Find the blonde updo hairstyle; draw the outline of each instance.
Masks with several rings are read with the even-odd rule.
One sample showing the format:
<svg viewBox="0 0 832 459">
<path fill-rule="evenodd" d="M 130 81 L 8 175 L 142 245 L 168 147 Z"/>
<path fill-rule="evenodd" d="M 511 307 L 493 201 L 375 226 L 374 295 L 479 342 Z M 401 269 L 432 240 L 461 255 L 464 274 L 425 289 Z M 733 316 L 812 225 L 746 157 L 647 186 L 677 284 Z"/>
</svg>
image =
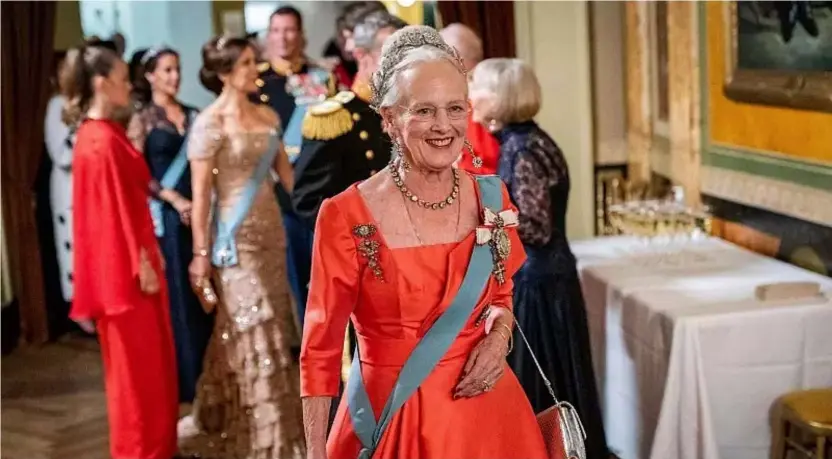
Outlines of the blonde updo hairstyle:
<svg viewBox="0 0 832 459">
<path fill-rule="evenodd" d="M 532 68 L 520 59 L 510 58 L 491 58 L 480 62 L 473 71 L 470 86 L 473 91 L 489 93 L 492 100 L 491 110 L 485 114 L 485 118 L 501 124 L 519 123 L 531 120 L 538 114 L 541 106 L 541 88 L 538 80 Z"/>
</svg>

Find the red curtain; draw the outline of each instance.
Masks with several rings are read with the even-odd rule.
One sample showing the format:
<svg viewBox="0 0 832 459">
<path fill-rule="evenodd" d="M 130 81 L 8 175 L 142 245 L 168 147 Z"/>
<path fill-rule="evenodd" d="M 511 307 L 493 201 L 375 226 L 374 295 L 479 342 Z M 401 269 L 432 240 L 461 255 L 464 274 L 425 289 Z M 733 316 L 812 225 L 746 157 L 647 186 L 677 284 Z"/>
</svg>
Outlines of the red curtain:
<svg viewBox="0 0 832 459">
<path fill-rule="evenodd" d="M 44 138 L 43 125 L 46 107 L 50 93 L 49 82 L 52 66 L 56 3 L 52 1 L 29 1 L 25 2 L 2 2 L 2 43 L 0 69 L 2 73 L 2 136 L 0 155 L 2 162 L 2 205 L 12 279 L 20 310 L 22 339 L 29 343 L 42 343 L 48 339 L 48 334 L 37 228 L 35 223 L 33 185 L 42 156 Z"/>
<path fill-rule="evenodd" d="M 440 13 L 442 25 L 448 25 L 452 23 L 461 23 L 473 29 L 483 41 L 484 58 L 499 57 L 516 57 L 513 1 L 437 1 L 436 5 Z"/>
</svg>

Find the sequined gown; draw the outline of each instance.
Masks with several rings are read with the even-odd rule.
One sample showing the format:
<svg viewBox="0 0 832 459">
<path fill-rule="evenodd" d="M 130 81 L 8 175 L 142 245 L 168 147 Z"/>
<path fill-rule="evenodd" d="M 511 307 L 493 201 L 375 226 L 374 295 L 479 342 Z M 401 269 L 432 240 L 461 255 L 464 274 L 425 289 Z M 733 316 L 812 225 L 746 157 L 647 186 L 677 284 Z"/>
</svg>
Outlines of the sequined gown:
<svg viewBox="0 0 832 459">
<path fill-rule="evenodd" d="M 290 348 L 299 344 L 296 320 L 292 310 L 285 261 L 285 237 L 279 208 L 272 190 L 273 183 L 268 178 L 260 185 L 248 214 L 236 236 L 239 264 L 229 268 L 215 268 L 213 280 L 220 298 L 213 335 L 206 354 L 203 373 L 199 381 L 192 415 L 180 421 L 179 430 L 180 454 L 210 458 L 280 459 L 305 457 L 298 368 Z M 236 204 L 244 186 L 269 144 L 269 136 L 278 133 L 226 132 L 215 114 L 202 114 L 195 121 L 187 152 L 191 161 L 209 161 L 214 172 L 214 189 L 220 215 L 227 215 Z"/>
</svg>

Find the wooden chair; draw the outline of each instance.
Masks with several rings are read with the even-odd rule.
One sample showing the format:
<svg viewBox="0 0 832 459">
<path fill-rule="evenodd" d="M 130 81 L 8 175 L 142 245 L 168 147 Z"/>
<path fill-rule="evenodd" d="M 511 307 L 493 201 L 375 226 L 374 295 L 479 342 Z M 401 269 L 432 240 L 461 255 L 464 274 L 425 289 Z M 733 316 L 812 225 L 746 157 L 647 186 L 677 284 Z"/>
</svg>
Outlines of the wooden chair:
<svg viewBox="0 0 832 459">
<path fill-rule="evenodd" d="M 790 451 L 796 453 L 793 457 L 803 457 L 811 459 L 832 459 L 832 389 L 816 389 L 793 392 L 780 397 L 774 405 L 772 412 L 772 434 L 771 459 L 788 459 Z"/>
</svg>

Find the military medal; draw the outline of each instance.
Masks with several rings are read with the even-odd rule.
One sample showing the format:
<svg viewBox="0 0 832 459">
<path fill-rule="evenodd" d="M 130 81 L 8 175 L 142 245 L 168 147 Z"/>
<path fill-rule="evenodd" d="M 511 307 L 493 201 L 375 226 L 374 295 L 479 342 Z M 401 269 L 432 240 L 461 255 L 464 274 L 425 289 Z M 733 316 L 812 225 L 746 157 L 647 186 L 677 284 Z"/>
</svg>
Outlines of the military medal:
<svg viewBox="0 0 832 459">
<path fill-rule="evenodd" d="M 505 274 L 506 276 L 505 260 L 507 260 L 511 250 L 511 241 L 505 228 L 516 227 L 518 223 L 518 217 L 516 212 L 510 209 L 497 213 L 486 207 L 484 213 L 484 224 L 478 227 L 476 231 L 477 243 L 481 245 L 485 244 L 489 244 L 492 256 L 493 266 L 492 272 L 499 285 L 506 282 Z"/>
</svg>

